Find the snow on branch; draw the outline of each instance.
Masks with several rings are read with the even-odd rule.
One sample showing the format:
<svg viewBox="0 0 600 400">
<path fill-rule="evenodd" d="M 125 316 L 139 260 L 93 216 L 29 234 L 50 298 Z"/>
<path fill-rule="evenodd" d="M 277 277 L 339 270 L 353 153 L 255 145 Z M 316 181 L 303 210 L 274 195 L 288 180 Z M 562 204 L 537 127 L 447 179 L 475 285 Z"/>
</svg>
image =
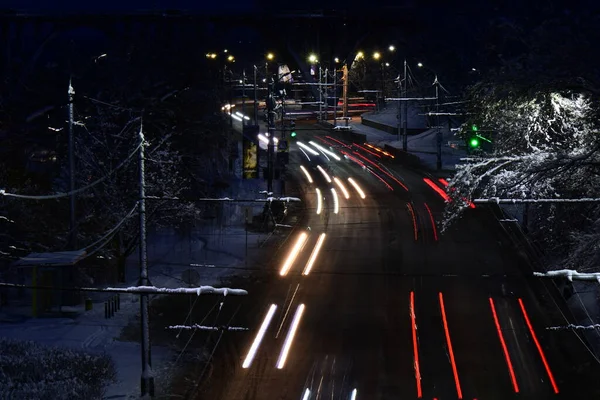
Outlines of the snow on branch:
<svg viewBox="0 0 600 400">
<path fill-rule="evenodd" d="M 204 286 L 188 288 L 166 288 L 151 286 L 135 286 L 123 288 L 111 287 L 102 288 L 82 287 L 66 287 L 44 286 L 38 286 L 0 282 L 0 287 L 5 287 L 29 289 L 70 291 L 91 292 L 120 293 L 145 294 L 162 294 L 185 295 L 221 295 L 225 296 L 230 295 L 248 295 L 247 291 L 243 289 L 221 288 L 217 288 L 210 286 Z"/>
<path fill-rule="evenodd" d="M 206 198 L 186 199 L 182 199 L 178 197 L 147 196 L 146 195 L 145 199 L 156 200 L 172 200 L 179 201 L 202 202 L 243 202 L 270 202 L 274 201 L 295 202 L 301 202 L 301 199 L 296 197 L 269 197 L 261 199 L 235 199 L 227 197 L 219 198 Z"/>
<path fill-rule="evenodd" d="M 550 330 L 567 330 L 571 329 L 582 330 L 587 330 L 600 329 L 600 324 L 594 324 L 585 326 L 581 325 L 578 325 L 570 324 L 566 326 L 558 326 L 548 327 L 545 329 Z"/>
<path fill-rule="evenodd" d="M 560 277 L 564 277 L 571 281 L 575 280 L 592 281 L 596 281 L 600 283 L 600 273 L 581 273 L 575 270 L 567 269 L 560 270 L 550 271 L 544 273 L 538 272 L 534 272 L 534 276 L 539 277 L 547 277 L 551 278 Z"/>
<path fill-rule="evenodd" d="M 492 198 L 484 199 L 481 198 L 472 200 L 475 203 L 487 203 L 506 204 L 529 203 L 600 203 L 600 198 L 589 198 L 567 199 L 558 198 L 552 199 L 553 198 L 545 199 L 508 199 Z"/>
<path fill-rule="evenodd" d="M 218 331 L 222 330 L 235 331 L 248 331 L 249 329 L 244 327 L 228 326 L 207 326 L 196 324 L 191 325 L 178 325 L 168 326 L 164 329 L 173 330 L 199 330 Z"/>
</svg>

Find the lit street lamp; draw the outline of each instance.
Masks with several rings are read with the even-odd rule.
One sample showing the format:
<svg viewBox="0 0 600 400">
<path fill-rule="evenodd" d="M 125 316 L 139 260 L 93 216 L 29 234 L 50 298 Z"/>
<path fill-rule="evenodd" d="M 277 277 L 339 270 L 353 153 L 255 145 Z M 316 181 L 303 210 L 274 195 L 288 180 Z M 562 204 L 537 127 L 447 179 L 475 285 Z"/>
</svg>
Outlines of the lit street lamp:
<svg viewBox="0 0 600 400">
<path fill-rule="evenodd" d="M 231 62 L 235 62 L 235 59 L 233 55 L 229 55 L 227 58 L 227 61 Z"/>
<path fill-rule="evenodd" d="M 389 49 L 390 52 L 394 52 L 395 50 L 395 46 L 391 45 L 390 45 L 388 49 Z"/>
<path fill-rule="evenodd" d="M 274 54 L 272 53 L 268 53 L 266 57 L 267 59 L 271 61 L 272 60 L 274 59 Z"/>
<path fill-rule="evenodd" d="M 378 52 L 374 52 L 373 57 L 375 60 L 379 60 L 381 58 L 381 54 Z"/>
<path fill-rule="evenodd" d="M 316 55 L 314 54 L 310 54 L 308 58 L 309 62 L 313 63 L 313 64 L 318 62 L 318 59 Z"/>
</svg>

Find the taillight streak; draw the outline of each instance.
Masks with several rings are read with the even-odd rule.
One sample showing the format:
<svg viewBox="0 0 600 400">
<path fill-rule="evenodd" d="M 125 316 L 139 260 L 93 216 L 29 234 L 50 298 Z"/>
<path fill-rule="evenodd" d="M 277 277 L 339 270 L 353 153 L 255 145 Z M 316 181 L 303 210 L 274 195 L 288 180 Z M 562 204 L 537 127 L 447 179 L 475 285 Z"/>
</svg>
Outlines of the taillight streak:
<svg viewBox="0 0 600 400">
<path fill-rule="evenodd" d="M 458 399 L 462 399 L 462 391 L 459 378 L 456 364 L 450 335 L 448 325 L 444 303 L 443 295 L 440 291 L 439 298 L 440 306 L 445 334 L 448 347 L 449 355 L 453 373 L 457 392 Z"/>
<path fill-rule="evenodd" d="M 438 241 L 437 231 L 435 221 L 433 217 L 432 213 L 427 203 L 424 203 L 424 205 L 429 215 L 433 231 L 434 239 L 436 241 Z"/>
<path fill-rule="evenodd" d="M 354 153 L 378 169 L 391 179 L 395 181 L 397 183 L 408 192 L 408 188 L 399 180 L 388 172 L 386 171 L 382 168 L 376 163 L 363 156 L 359 153 L 355 151 L 354 152 Z"/>
<path fill-rule="evenodd" d="M 417 397 L 422 399 L 422 391 L 421 378 L 419 358 L 418 343 L 417 330 L 415 309 L 414 292 L 410 292 L 410 311 L 412 331 L 413 347 L 414 362 L 416 385 L 417 383 Z"/>
<path fill-rule="evenodd" d="M 509 371 L 509 373 L 513 386 L 515 393 L 519 393 L 519 389 L 516 378 L 512 363 L 505 340 L 502 331 L 497 313 L 493 299 L 489 298 L 490 305 L 493 317 L 498 334 L 501 345 Z"/>
</svg>

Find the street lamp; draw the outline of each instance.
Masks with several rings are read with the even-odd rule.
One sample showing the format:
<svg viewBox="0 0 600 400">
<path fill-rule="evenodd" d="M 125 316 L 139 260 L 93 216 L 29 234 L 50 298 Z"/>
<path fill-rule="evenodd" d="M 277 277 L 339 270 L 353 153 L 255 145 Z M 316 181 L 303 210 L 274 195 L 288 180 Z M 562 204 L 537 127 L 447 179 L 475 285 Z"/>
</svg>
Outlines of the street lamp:
<svg viewBox="0 0 600 400">
<path fill-rule="evenodd" d="M 426 67 L 420 62 L 417 64 L 419 68 L 424 68 L 428 69 L 433 73 L 435 77 L 434 82 L 435 89 L 436 111 L 436 125 L 437 155 L 436 165 L 438 171 L 442 169 L 442 139 L 443 141 L 442 133 L 440 128 L 439 97 L 439 88 L 440 84 L 438 80 L 438 74 L 432 68 Z"/>
<path fill-rule="evenodd" d="M 391 45 L 388 47 L 388 48 L 390 52 L 394 52 L 395 50 L 395 46 Z"/>
<path fill-rule="evenodd" d="M 308 58 L 309 62 L 313 63 L 317 63 L 318 61 L 318 59 L 316 55 L 314 54 L 310 54 Z"/>
<path fill-rule="evenodd" d="M 355 59 L 356 60 L 358 60 L 364 58 L 364 53 L 361 51 L 360 51 L 356 54 Z"/>
<path fill-rule="evenodd" d="M 375 60 L 379 60 L 381 58 L 381 54 L 378 52 L 374 52 L 373 57 Z"/>
<path fill-rule="evenodd" d="M 340 61 L 341 60 L 337 57 L 335 57 L 334 60 L 335 63 L 339 63 Z"/>
<path fill-rule="evenodd" d="M 227 58 L 227 61 L 231 62 L 235 62 L 235 59 L 233 55 L 229 55 Z"/>
<path fill-rule="evenodd" d="M 210 59 L 214 59 L 218 56 L 217 55 L 216 53 L 208 53 L 207 52 L 206 57 Z"/>
<path fill-rule="evenodd" d="M 273 60 L 274 58 L 274 54 L 272 53 L 268 53 L 266 57 L 269 60 Z"/>
</svg>

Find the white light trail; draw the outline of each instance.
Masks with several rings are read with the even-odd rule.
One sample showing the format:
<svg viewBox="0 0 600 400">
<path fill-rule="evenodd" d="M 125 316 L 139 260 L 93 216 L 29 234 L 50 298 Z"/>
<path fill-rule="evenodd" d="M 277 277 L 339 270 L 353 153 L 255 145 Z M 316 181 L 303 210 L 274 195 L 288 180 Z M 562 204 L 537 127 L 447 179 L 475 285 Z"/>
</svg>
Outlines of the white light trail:
<svg viewBox="0 0 600 400">
<path fill-rule="evenodd" d="M 305 308 L 305 304 L 300 304 L 298 307 L 287 335 L 281 352 L 277 364 L 277 368 L 281 370 L 284 366 L 295 335 L 303 313 Z"/>
<path fill-rule="evenodd" d="M 327 181 L 329 183 L 331 183 L 332 182 L 330 177 L 324 169 L 319 165 L 317 168 L 321 173 Z"/>
<path fill-rule="evenodd" d="M 319 153 L 302 142 L 297 141 L 299 142 L 297 142 L 298 146 L 299 146 L 313 155 L 318 156 L 319 154 Z"/>
<path fill-rule="evenodd" d="M 334 210 L 334 214 L 338 214 L 339 212 L 339 204 L 337 192 L 336 192 L 335 188 L 331 188 L 331 190 L 333 198 Z"/>
<path fill-rule="evenodd" d="M 263 339 L 267 329 L 272 319 L 277 308 L 277 305 L 272 304 L 269 309 L 267 314 L 264 319 L 254 340 L 243 363 L 242 368 L 249 368 L 255 356 L 257 350 L 260 344 Z"/>
<path fill-rule="evenodd" d="M 310 163 L 311 160 L 307 153 L 301 148 L 300 147 L 300 151 L 304 154 Z"/>
<path fill-rule="evenodd" d="M 242 120 L 242 118 L 234 114 L 231 114 L 231 117 L 236 120 L 241 122 Z"/>
<path fill-rule="evenodd" d="M 304 395 L 302 399 L 303 400 L 308 400 L 310 399 L 310 395 L 311 393 L 309 389 L 307 387 L 304 393 Z"/>
<path fill-rule="evenodd" d="M 358 192 L 362 199 L 365 199 L 366 197 L 365 193 L 363 191 L 360 187 L 352 178 L 348 178 L 348 180 L 350 183 L 355 189 Z"/>
<path fill-rule="evenodd" d="M 314 142 L 315 141 L 311 141 L 308 143 L 312 145 L 316 148 L 334 158 L 335 160 L 339 161 L 342 159 L 334 153 L 326 149 L 322 146 Z"/>
<path fill-rule="evenodd" d="M 317 202 L 317 208 L 316 212 L 318 216 L 321 213 L 322 209 L 322 197 L 321 192 L 319 188 L 316 188 Z"/>
<path fill-rule="evenodd" d="M 288 272 L 298 255 L 302 248 L 308 236 L 306 232 L 302 232 L 299 236 L 294 246 L 288 256 L 280 271 L 280 276 L 285 276 Z"/>
<path fill-rule="evenodd" d="M 258 139 L 264 143 L 267 144 L 269 143 L 269 138 L 262 134 L 258 134 Z M 278 144 L 278 139 L 274 137 L 273 140 L 274 144 Z"/>
<path fill-rule="evenodd" d="M 300 166 L 300 168 L 305 175 L 309 183 L 313 183 L 312 177 L 311 176 L 304 166 Z"/>
<path fill-rule="evenodd" d="M 303 274 L 305 276 L 309 274 L 318 256 L 320 250 L 324 242 L 326 235 L 327 234 L 323 233 L 319 236 L 319 238 L 304 269 Z"/>
<path fill-rule="evenodd" d="M 338 186 L 344 195 L 345 198 L 347 199 L 351 198 L 350 197 L 349 193 L 346 188 L 341 181 L 336 177 L 333 178 L 334 181 Z"/>
<path fill-rule="evenodd" d="M 354 389 L 353 390 L 351 394 L 351 400 L 356 400 L 357 393 L 357 389 L 356 388 Z"/>
</svg>

